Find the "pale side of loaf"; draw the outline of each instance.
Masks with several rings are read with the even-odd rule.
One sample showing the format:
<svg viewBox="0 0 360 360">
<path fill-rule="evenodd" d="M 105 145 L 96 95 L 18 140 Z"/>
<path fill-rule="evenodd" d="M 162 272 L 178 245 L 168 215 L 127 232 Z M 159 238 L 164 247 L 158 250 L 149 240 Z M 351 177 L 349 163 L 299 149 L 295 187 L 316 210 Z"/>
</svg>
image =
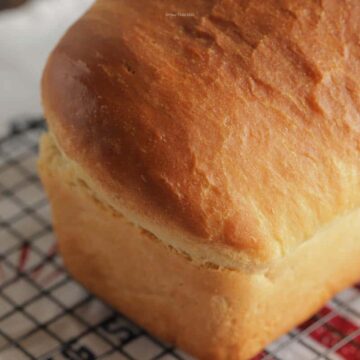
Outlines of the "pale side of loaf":
<svg viewBox="0 0 360 360">
<path fill-rule="evenodd" d="M 256 1 L 210 0 L 98 0 L 92 8 L 66 33 L 49 58 L 42 81 L 44 109 L 51 135 L 44 140 L 40 170 L 54 209 L 54 222 L 66 263 L 77 278 L 152 331 L 179 344 L 200 357 L 219 359 L 242 359 L 254 354 L 260 347 L 310 314 L 337 291 L 360 276 L 360 1 L 320 1 L 260 0 Z M 162 281 L 165 288 L 157 288 L 153 280 L 145 284 L 137 272 L 127 281 L 124 274 L 132 267 Z M 161 302 L 163 309 L 159 314 L 159 327 L 151 318 Z M 191 326 L 193 319 L 199 326 L 186 336 L 184 325 Z M 158 265 L 139 250 L 143 247 L 149 255 L 159 259 Z M 56 190 L 71 204 L 67 211 Z M 176 321 L 176 303 L 184 314 Z M 263 319 L 264 327 L 256 332 L 255 325 Z M 178 295 L 175 306 L 170 303 L 171 295 Z M 101 269 L 99 264 L 105 260 L 109 267 Z M 83 210 L 85 215 L 72 211 L 72 207 Z M 297 303 L 305 295 L 309 303 Z M 192 316 L 197 306 L 204 311 Z M 112 297 L 110 288 L 119 286 Z M 87 224 L 85 218 L 99 218 Z M 202 347 L 206 340 L 210 344 L 207 350 Z M 200 320 L 208 314 L 208 323 Z"/>
<path fill-rule="evenodd" d="M 270 342 L 310 316 L 338 291 L 359 279 L 360 229 L 360 209 L 355 210 L 340 218 L 295 250 L 292 254 L 265 270 L 250 273 L 243 270 L 221 269 L 209 266 L 199 266 L 186 256 L 180 254 L 144 229 L 131 223 L 127 218 L 102 201 L 96 192 L 69 162 L 62 157 L 50 137 L 46 135 L 42 140 L 39 168 L 52 205 L 54 225 L 66 266 L 75 277 L 93 292 L 113 305 L 153 334 L 185 350 L 200 360 L 248 360 Z"/>
</svg>

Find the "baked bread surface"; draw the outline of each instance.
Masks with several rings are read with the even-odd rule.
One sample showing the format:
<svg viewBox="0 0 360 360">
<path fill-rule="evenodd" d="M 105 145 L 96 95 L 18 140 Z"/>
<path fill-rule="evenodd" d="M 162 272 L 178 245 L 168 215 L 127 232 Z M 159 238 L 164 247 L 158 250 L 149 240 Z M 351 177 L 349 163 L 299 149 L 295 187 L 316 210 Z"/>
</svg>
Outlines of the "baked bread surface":
<svg viewBox="0 0 360 360">
<path fill-rule="evenodd" d="M 141 0 L 99 0 L 64 36 L 49 58 L 42 81 L 44 110 L 50 130 L 41 141 L 39 171 L 52 205 L 54 225 L 66 266 L 76 279 L 154 334 L 184 349 L 199 358 L 213 360 L 248 359 L 277 337 L 311 315 L 338 291 L 360 278 L 360 21 L 360 1 L 325 0 L 321 1 Z"/>
<path fill-rule="evenodd" d="M 360 1 L 302 1 L 138 0 L 99 0 L 65 35 L 50 57 L 42 82 L 45 113 L 59 148 L 86 173 L 106 199 L 129 218 L 167 243 L 203 263 L 209 261 L 219 266 L 258 268 L 286 255 L 338 217 L 360 205 L 360 94 L 359 90 L 360 68 Z"/>
</svg>

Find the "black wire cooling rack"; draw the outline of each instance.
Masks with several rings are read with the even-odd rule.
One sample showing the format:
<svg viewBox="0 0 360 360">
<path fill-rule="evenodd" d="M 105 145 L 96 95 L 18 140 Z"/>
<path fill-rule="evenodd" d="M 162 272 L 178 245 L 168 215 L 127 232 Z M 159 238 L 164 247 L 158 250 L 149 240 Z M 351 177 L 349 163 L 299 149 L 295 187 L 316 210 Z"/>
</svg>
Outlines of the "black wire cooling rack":
<svg viewBox="0 0 360 360">
<path fill-rule="evenodd" d="M 6 137 L 0 139 L 0 360 L 40 359 L 45 360 L 56 360 L 60 359 L 83 360 L 101 359 L 108 360 L 135 359 L 139 360 L 162 359 L 192 359 L 179 350 L 154 338 L 106 304 L 90 294 L 69 276 L 63 267 L 61 259 L 57 254 L 55 241 L 50 222 L 49 206 L 36 173 L 36 160 L 39 136 L 44 129 L 44 123 L 41 118 L 14 124 Z M 254 359 L 304 360 L 311 359 L 335 359 L 360 360 L 360 284 L 341 293 L 317 314 L 306 322 L 269 346 Z"/>
</svg>

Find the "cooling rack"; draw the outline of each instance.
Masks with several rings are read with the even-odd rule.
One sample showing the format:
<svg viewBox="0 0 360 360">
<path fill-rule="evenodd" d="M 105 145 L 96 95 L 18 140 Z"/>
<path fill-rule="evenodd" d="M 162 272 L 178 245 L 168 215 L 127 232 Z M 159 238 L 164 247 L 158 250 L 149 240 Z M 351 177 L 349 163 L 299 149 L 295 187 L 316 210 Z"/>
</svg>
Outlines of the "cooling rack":
<svg viewBox="0 0 360 360">
<path fill-rule="evenodd" d="M 153 337 L 121 314 L 86 291 L 82 286 L 72 279 L 63 267 L 61 258 L 57 255 L 55 239 L 52 232 L 49 206 L 36 173 L 36 159 L 39 136 L 44 129 L 43 119 L 33 119 L 13 124 L 7 136 L 0 139 L 0 360 L 40 359 L 45 360 L 90 360 L 94 359 L 115 360 L 129 359 L 140 360 L 160 359 L 167 360 L 192 358 L 179 350 Z M 335 359 L 360 360 L 360 284 L 341 293 L 309 320 L 273 343 L 253 359 L 280 360 Z"/>
</svg>

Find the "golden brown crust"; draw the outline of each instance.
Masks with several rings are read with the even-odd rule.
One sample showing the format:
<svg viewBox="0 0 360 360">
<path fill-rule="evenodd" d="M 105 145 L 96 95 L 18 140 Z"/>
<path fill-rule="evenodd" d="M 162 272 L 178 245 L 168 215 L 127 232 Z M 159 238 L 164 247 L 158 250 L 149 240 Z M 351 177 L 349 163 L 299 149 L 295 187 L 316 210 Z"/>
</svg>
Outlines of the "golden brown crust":
<svg viewBox="0 0 360 360">
<path fill-rule="evenodd" d="M 234 271 L 199 266 L 169 248 L 147 232 L 133 225 L 97 198 L 93 191 L 68 162 L 61 157 L 48 136 L 44 137 L 41 145 L 40 173 L 52 205 L 54 224 L 65 263 L 73 275 L 94 292 L 156 335 L 183 348 L 201 360 L 243 360 L 251 357 L 269 342 L 309 316 L 325 303 L 335 292 L 357 280 L 360 274 L 360 209 L 343 217 L 297 249 L 290 255 L 274 264 L 267 270 L 250 274 L 243 271 Z"/>
<path fill-rule="evenodd" d="M 159 227 L 211 246 L 223 246 L 245 255 L 254 262 L 265 262 L 288 253 L 336 217 L 360 205 L 360 90 L 360 38 L 360 2 L 327 0 L 321 2 L 309 1 L 157 0 L 100 0 L 66 34 L 50 57 L 43 79 L 44 107 L 49 124 L 62 150 L 96 180 L 98 187 L 131 212 L 136 213 L 142 226 L 156 234 Z M 168 16 L 168 12 L 194 13 L 194 16 Z"/>
</svg>

